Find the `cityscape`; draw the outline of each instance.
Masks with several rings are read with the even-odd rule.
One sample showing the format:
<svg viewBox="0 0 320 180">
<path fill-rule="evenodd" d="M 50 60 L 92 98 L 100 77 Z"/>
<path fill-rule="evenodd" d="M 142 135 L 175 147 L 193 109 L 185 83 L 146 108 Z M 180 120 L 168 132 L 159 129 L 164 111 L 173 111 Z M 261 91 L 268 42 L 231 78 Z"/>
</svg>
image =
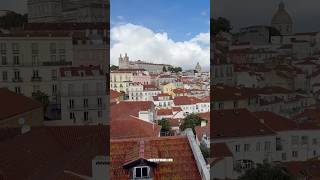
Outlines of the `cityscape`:
<svg viewBox="0 0 320 180">
<path fill-rule="evenodd" d="M 319 102 L 320 98 L 319 79 L 320 72 L 319 49 L 319 32 L 299 31 L 291 12 L 286 7 L 292 5 L 291 0 L 274 4 L 274 10 L 270 12 L 270 23 L 264 24 L 255 24 L 240 27 L 237 21 L 237 29 L 232 29 L 233 20 L 215 16 L 211 19 L 213 25 L 211 32 L 211 90 L 212 102 L 211 106 L 213 119 L 211 125 L 211 179 L 261 179 L 262 175 L 266 179 L 319 179 L 319 142 L 320 132 L 319 125 L 320 119 Z"/>
<path fill-rule="evenodd" d="M 314 0 L 306 0 L 305 6 L 296 0 L 287 1 L 275 0 L 266 1 L 244 0 L 237 2 L 229 0 L 212 1 L 117 0 L 14 0 L 0 2 L 0 180 L 178 180 L 320 180 L 320 31 L 316 20 L 319 15 L 317 8 L 320 4 Z"/>
</svg>

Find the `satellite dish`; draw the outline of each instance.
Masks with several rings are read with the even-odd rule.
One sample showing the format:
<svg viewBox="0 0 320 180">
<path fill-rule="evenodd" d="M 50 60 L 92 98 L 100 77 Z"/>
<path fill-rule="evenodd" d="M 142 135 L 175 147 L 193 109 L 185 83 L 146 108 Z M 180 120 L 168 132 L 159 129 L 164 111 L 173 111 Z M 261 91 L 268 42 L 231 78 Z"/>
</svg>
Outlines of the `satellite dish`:
<svg viewBox="0 0 320 180">
<path fill-rule="evenodd" d="M 25 119 L 23 118 L 19 118 L 18 122 L 21 126 L 22 125 L 25 123 Z"/>
</svg>

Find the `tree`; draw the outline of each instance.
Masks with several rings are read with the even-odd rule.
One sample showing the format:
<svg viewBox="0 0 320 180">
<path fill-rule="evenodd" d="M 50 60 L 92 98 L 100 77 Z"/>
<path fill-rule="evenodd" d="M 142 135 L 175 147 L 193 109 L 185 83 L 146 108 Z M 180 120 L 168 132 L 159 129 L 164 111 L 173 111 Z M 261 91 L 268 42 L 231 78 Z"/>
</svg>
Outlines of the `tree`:
<svg viewBox="0 0 320 180">
<path fill-rule="evenodd" d="M 27 23 L 27 14 L 22 15 L 11 11 L 10 10 L 7 14 L 1 17 L 0 18 L 0 28 L 8 29 L 9 30 L 17 28 L 22 28 L 22 27 L 24 23 Z"/>
<path fill-rule="evenodd" d="M 163 119 L 159 121 L 158 120 L 158 125 L 162 126 L 161 127 L 161 130 L 166 133 L 168 133 L 170 130 L 170 125 L 168 119 L 165 118 Z"/>
<path fill-rule="evenodd" d="M 195 134 L 195 132 L 194 128 L 197 126 L 200 126 L 202 121 L 206 121 L 206 120 L 202 118 L 197 114 L 190 114 L 184 118 L 183 121 L 183 122 L 180 127 L 180 130 L 183 131 L 188 128 L 191 128 Z"/>
<path fill-rule="evenodd" d="M 38 91 L 32 94 L 33 99 L 34 99 L 42 103 L 44 107 L 44 113 L 46 112 L 50 102 L 49 100 L 49 96 L 46 94 L 40 91 Z"/>
<path fill-rule="evenodd" d="M 119 67 L 115 65 L 111 65 L 110 68 L 111 71 L 118 70 L 119 68 Z"/>
<path fill-rule="evenodd" d="M 200 144 L 200 149 L 204 158 L 209 158 L 210 156 L 210 154 L 209 149 L 202 144 Z"/>
<path fill-rule="evenodd" d="M 230 32 L 231 28 L 232 29 L 230 21 L 227 19 L 222 17 L 218 17 L 218 19 L 213 19 L 213 18 L 209 21 L 211 21 L 211 32 L 214 34 L 218 34 L 220 32 Z"/>
<path fill-rule="evenodd" d="M 258 165 L 254 168 L 247 170 L 243 175 L 238 178 L 240 180 L 257 180 L 255 179 L 264 180 L 275 180 L 273 179 L 282 180 L 293 180 L 294 178 L 290 175 L 282 168 L 280 166 L 267 163 L 262 163 L 264 164 L 256 164 Z"/>
<path fill-rule="evenodd" d="M 167 72 L 167 70 L 165 66 L 163 66 L 163 70 L 161 71 L 166 72 Z"/>
</svg>

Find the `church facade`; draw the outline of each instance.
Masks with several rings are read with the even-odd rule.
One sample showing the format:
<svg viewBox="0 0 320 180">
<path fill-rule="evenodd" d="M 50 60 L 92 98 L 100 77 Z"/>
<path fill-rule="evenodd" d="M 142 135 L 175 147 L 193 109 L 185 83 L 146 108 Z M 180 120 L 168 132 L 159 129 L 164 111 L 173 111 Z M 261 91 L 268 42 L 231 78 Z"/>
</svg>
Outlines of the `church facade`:
<svg viewBox="0 0 320 180">
<path fill-rule="evenodd" d="M 154 73 L 158 73 L 163 72 L 164 67 L 167 71 L 169 67 L 173 67 L 171 65 L 167 64 L 160 64 L 150 63 L 143 61 L 139 60 L 135 61 L 130 61 L 126 53 L 124 57 L 120 54 L 120 56 L 118 60 L 119 64 L 119 69 L 144 69 L 149 72 Z"/>
<path fill-rule="evenodd" d="M 279 31 L 281 35 L 292 35 L 293 31 L 293 21 L 291 17 L 288 12 L 287 12 L 285 8 L 285 5 L 282 1 L 279 5 L 277 12 L 273 15 L 271 22 L 271 26 L 275 28 Z"/>
</svg>

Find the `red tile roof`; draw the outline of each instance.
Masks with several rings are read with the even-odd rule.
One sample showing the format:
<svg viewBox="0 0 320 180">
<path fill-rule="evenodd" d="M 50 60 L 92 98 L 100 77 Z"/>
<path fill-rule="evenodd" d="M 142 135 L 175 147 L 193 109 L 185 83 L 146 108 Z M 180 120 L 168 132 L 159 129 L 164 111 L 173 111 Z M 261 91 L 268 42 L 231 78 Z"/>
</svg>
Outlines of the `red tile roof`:
<svg viewBox="0 0 320 180">
<path fill-rule="evenodd" d="M 254 114 L 269 127 L 273 130 L 276 131 L 282 131 L 293 130 L 297 130 L 298 128 L 298 127 L 297 123 L 293 120 L 276 114 L 272 112 L 268 112 L 264 111 L 265 112 L 255 112 Z"/>
<path fill-rule="evenodd" d="M 182 105 L 190 105 L 202 102 L 201 100 L 195 97 L 183 96 L 179 96 L 175 97 L 173 101 L 175 102 L 173 103 L 177 106 Z"/>
<path fill-rule="evenodd" d="M 238 109 L 236 110 L 216 110 L 212 111 L 212 117 L 216 117 L 213 119 L 211 119 L 211 139 L 218 138 L 224 138 L 243 137 L 256 136 L 273 135 L 276 133 L 268 127 L 257 118 L 254 114 L 250 112 L 246 109 Z"/>
<path fill-rule="evenodd" d="M 123 168 L 123 165 L 130 160 L 132 156 L 128 156 L 128 154 L 131 154 L 133 149 L 135 149 L 139 146 L 141 141 L 144 141 L 144 149 L 150 149 L 149 151 L 154 152 L 153 155 L 149 153 L 148 157 L 156 156 L 158 158 L 173 158 L 173 162 L 163 162 L 158 164 L 153 171 L 154 175 L 153 180 L 168 179 L 173 179 L 196 180 L 201 180 L 193 154 L 186 136 L 174 136 L 172 137 L 148 138 L 138 139 L 116 140 L 111 140 L 111 146 L 110 151 L 112 159 L 110 166 L 110 179 L 127 180 L 129 176 L 129 172 Z M 153 146 L 153 150 L 149 148 Z"/>
<path fill-rule="evenodd" d="M 232 157 L 232 154 L 230 150 L 225 143 L 212 143 L 210 147 L 211 155 L 214 158 L 231 157 Z"/>
<path fill-rule="evenodd" d="M 205 135 L 208 137 L 210 137 L 210 123 L 209 123 L 205 126 L 196 126 L 195 128 L 195 132 L 197 137 L 200 142 L 201 140 L 204 134 Z"/>
<path fill-rule="evenodd" d="M 112 139 L 117 139 L 134 138 L 153 137 L 157 137 L 159 136 L 161 127 L 155 123 L 147 122 L 143 120 L 130 116 L 126 116 L 128 117 L 119 118 L 115 120 L 111 120 L 110 123 L 110 135 Z"/>
<path fill-rule="evenodd" d="M 303 179 L 307 177 L 307 179 L 318 180 L 320 179 L 320 161 L 317 159 L 311 159 L 313 160 L 303 161 L 298 161 L 284 162 L 280 164 L 293 176 L 299 178 L 303 178 Z"/>
<path fill-rule="evenodd" d="M 28 97 L 21 95 L 19 95 L 5 88 L 0 88 L 0 114 L 0 120 L 2 120 L 23 113 L 31 111 L 35 109 L 41 108 L 43 105 L 39 102 Z"/>
<path fill-rule="evenodd" d="M 107 126 L 97 125 L 99 126 L 72 126 L 50 127 L 43 127 L 31 128 L 31 131 L 26 133 L 26 134 L 15 136 L 6 141 L 0 141 L 1 154 L 0 155 L 0 176 L 3 179 L 37 179 L 60 180 L 62 179 L 75 180 L 79 179 L 66 174 L 64 173 L 65 169 L 86 176 L 92 176 L 92 160 L 95 156 L 100 155 L 108 156 L 109 152 L 108 144 L 109 138 L 109 127 Z"/>
<path fill-rule="evenodd" d="M 157 111 L 157 115 L 160 116 L 173 115 L 173 110 L 171 109 L 158 109 Z"/>
<path fill-rule="evenodd" d="M 152 101 L 121 101 L 120 103 L 116 104 L 110 106 L 110 115 L 111 121 L 114 120 L 116 120 L 118 118 L 126 118 L 131 115 L 137 117 L 139 116 L 139 111 L 147 111 L 153 109 L 154 105 Z"/>
<path fill-rule="evenodd" d="M 118 98 L 122 96 L 122 93 L 118 92 L 119 91 L 110 90 L 110 99 L 114 99 Z"/>
</svg>

